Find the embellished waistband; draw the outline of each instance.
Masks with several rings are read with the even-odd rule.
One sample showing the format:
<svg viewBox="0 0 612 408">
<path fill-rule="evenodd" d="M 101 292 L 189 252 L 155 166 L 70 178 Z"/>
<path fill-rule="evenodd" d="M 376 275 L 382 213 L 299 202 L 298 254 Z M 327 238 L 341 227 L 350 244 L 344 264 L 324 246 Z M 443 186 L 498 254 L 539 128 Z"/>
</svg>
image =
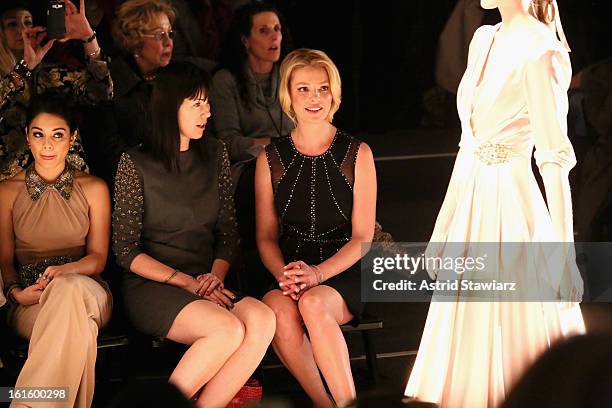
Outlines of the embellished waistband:
<svg viewBox="0 0 612 408">
<path fill-rule="evenodd" d="M 482 163 L 488 166 L 490 165 L 506 163 L 515 158 L 529 158 L 532 150 L 534 146 L 517 146 L 510 144 L 486 141 L 487 142 L 479 143 L 474 140 L 462 140 L 460 144 L 461 149 L 474 154 Z"/>
<path fill-rule="evenodd" d="M 345 224 L 339 225 L 325 232 L 313 235 L 306 233 L 291 225 L 283 225 L 282 234 L 284 237 L 306 243 L 323 244 L 332 244 L 345 243 L 350 240 L 350 235 L 351 225 L 350 222 Z"/>
<path fill-rule="evenodd" d="M 329 239 L 315 238 L 311 238 L 293 235 L 286 235 L 286 238 L 308 243 L 319 244 L 332 244 L 345 243 L 350 241 L 350 237 L 336 238 Z"/>
<path fill-rule="evenodd" d="M 19 283 L 24 287 L 30 286 L 35 283 L 40 276 L 46 269 L 47 267 L 61 265 L 75 261 L 76 257 L 68 255 L 62 255 L 60 256 L 49 257 L 38 261 L 21 265 L 18 270 L 18 275 Z"/>
<path fill-rule="evenodd" d="M 481 144 L 474 149 L 474 153 L 479 159 L 482 162 L 486 165 L 498 164 L 505 163 L 509 161 L 512 156 L 517 156 L 509 146 L 501 143 L 495 143 L 487 142 Z"/>
</svg>

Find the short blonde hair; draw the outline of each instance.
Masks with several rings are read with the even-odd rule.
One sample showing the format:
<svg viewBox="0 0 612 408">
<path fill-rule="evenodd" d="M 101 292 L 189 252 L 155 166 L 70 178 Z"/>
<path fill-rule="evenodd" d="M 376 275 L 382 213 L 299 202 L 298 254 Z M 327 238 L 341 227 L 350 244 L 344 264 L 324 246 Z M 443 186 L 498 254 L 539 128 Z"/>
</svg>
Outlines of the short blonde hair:
<svg viewBox="0 0 612 408">
<path fill-rule="evenodd" d="M 173 25 L 176 15 L 174 8 L 163 0 L 128 0 L 120 6 L 117 10 L 115 21 L 112 30 L 113 37 L 116 43 L 126 51 L 132 53 L 138 50 L 142 47 L 144 39 L 144 34 L 156 28 L 157 17 L 161 14 L 165 14 Z"/>
<path fill-rule="evenodd" d="M 296 123 L 297 121 L 295 112 L 291 106 L 290 85 L 292 75 L 296 70 L 307 67 L 317 67 L 322 68 L 327 72 L 332 99 L 331 107 L 326 119 L 331 124 L 334 114 L 338 111 L 341 101 L 341 80 L 338 69 L 331 59 L 322 51 L 318 50 L 302 48 L 293 51 L 286 56 L 281 65 L 280 70 L 280 75 L 279 98 L 282 110 Z"/>
</svg>

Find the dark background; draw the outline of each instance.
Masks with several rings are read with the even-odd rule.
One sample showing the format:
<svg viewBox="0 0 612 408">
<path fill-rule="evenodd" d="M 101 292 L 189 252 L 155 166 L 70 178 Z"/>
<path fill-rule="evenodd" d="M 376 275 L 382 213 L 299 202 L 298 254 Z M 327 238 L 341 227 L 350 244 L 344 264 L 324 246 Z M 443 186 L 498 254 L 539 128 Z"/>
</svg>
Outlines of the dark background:
<svg viewBox="0 0 612 408">
<path fill-rule="evenodd" d="M 339 67 L 343 82 L 343 105 L 337 116 L 337 124 L 344 129 L 377 132 L 418 127 L 422 116 L 422 93 L 434 85 L 434 69 L 438 37 L 457 0 L 408 0 L 364 1 L 282 0 L 274 2 L 284 15 L 296 46 L 320 49 L 326 52 Z M 565 31 L 572 49 L 571 58 L 575 72 L 610 55 L 612 35 L 609 22 L 609 0 L 558 0 Z M 486 12 L 485 23 L 494 24 L 500 20 L 498 10 Z"/>
<path fill-rule="evenodd" d="M 336 116 L 335 123 L 340 127 L 351 132 L 361 131 L 378 133 L 401 129 L 412 129 L 421 125 L 423 92 L 435 85 L 434 75 L 438 38 L 458 0 L 267 0 L 281 12 L 291 35 L 294 48 L 306 47 L 324 50 L 338 66 L 343 83 L 343 98 L 342 107 Z M 574 72 L 612 55 L 612 27 L 609 0 L 558 0 L 562 20 L 572 51 L 570 55 Z M 36 24 L 44 25 L 47 0 L 31 0 L 40 10 L 35 15 Z M 501 20 L 497 9 L 485 12 L 483 24 L 495 24 Z M 234 0 L 237 5 L 247 0 Z M 77 6 L 80 0 L 72 0 Z M 117 4 L 117 0 L 105 0 Z"/>
<path fill-rule="evenodd" d="M 435 85 L 434 74 L 438 37 L 457 0 L 400 0 L 376 1 L 354 0 L 276 0 L 275 4 L 283 14 L 292 35 L 294 46 L 321 49 L 329 55 L 339 68 L 343 82 L 343 102 L 334 122 L 339 127 L 366 141 L 371 146 L 375 156 L 378 179 L 377 221 L 399 241 L 420 242 L 428 240 L 445 193 L 452 168 L 460 134 L 456 121 L 450 121 L 441 126 L 424 126 L 423 93 Z M 428 308 L 428 303 L 370 303 L 367 310 L 384 320 L 384 329 L 374 333 L 373 341 L 383 378 L 376 390 L 385 390 L 398 397 L 402 393 L 418 347 Z M 574 72 L 612 55 L 609 0 L 559 0 L 562 21 L 572 50 L 571 56 Z M 301 406 L 310 406 L 299 388 L 270 352 L 265 365 L 276 367 L 264 370 L 264 390 L 265 394 L 288 395 Z M 156 353 L 136 368 L 138 377 L 163 383 L 176 360 L 175 355 L 164 365 L 160 365 L 160 354 Z M 582 308 L 590 331 L 612 331 L 610 305 L 587 304 Z M 359 393 L 373 389 L 363 381 L 365 374 L 362 344 L 358 335 L 348 335 L 348 343 Z M 122 384 L 113 382 L 105 387 L 99 387 L 96 396 L 102 402 L 118 391 Z M 485 17 L 485 23 L 494 24 L 500 20 L 498 11 L 489 11 Z M 451 95 L 451 115 L 456 113 Z"/>
</svg>

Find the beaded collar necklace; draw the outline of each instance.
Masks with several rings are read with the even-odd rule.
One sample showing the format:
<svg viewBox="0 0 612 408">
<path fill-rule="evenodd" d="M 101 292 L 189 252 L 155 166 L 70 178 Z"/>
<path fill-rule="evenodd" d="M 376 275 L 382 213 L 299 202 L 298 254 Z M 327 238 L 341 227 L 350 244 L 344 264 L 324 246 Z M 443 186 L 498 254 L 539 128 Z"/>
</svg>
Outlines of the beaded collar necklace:
<svg viewBox="0 0 612 408">
<path fill-rule="evenodd" d="M 55 188 L 65 200 L 69 200 L 73 189 L 74 175 L 74 168 L 66 162 L 65 168 L 58 178 L 54 182 L 50 183 L 45 182 L 36 171 L 33 164 L 26 170 L 25 182 L 27 191 L 33 201 L 37 201 L 48 188 Z"/>
</svg>

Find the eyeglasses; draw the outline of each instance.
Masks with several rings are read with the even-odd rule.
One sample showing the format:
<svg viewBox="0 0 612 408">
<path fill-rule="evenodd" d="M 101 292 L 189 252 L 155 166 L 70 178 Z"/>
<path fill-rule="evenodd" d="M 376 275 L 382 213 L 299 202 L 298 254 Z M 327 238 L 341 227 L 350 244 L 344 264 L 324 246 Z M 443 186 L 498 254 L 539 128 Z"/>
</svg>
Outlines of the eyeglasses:
<svg viewBox="0 0 612 408">
<path fill-rule="evenodd" d="M 151 34 L 143 34 L 144 37 L 154 38 L 156 41 L 160 42 L 167 38 L 168 39 L 174 39 L 176 35 L 176 34 L 173 30 L 167 31 L 169 32 L 162 31 Z"/>
</svg>

